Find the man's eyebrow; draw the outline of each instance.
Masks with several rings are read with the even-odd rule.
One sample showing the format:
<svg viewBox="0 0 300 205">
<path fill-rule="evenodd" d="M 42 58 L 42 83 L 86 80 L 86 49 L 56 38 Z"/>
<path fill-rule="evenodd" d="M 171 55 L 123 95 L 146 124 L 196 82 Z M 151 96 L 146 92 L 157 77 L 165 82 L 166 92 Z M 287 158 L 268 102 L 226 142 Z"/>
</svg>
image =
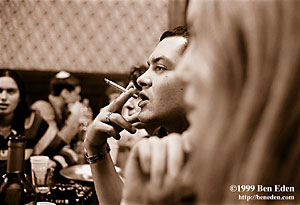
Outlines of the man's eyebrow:
<svg viewBox="0 0 300 205">
<path fill-rule="evenodd" d="M 162 56 L 155 58 L 151 59 L 152 64 L 153 63 L 156 63 L 161 60 L 163 60 L 167 62 L 169 64 L 173 64 L 173 62 L 168 58 L 164 56 Z M 149 61 L 147 61 L 148 65 L 150 65 Z"/>
</svg>

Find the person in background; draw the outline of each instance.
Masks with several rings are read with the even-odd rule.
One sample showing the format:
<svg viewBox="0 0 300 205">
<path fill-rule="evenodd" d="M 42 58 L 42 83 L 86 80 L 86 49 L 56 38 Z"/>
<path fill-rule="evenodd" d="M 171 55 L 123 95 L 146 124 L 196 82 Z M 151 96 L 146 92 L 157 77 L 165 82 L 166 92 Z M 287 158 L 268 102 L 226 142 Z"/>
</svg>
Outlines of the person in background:
<svg viewBox="0 0 300 205">
<path fill-rule="evenodd" d="M 132 88 L 122 94 L 108 106 L 104 107 L 89 127 L 85 138 L 84 145 L 87 151 L 87 157 L 90 162 L 95 186 L 99 202 L 105 204 L 119 204 L 121 201 L 123 183 L 115 169 L 114 165 L 107 151 L 109 150 L 107 143 L 107 138 L 111 136 L 116 139 L 120 139 L 119 132 L 125 129 L 131 133 L 135 133 L 137 128 L 132 125 L 133 121 L 137 127 L 144 127 L 150 135 L 158 135 L 162 136 L 171 133 L 181 133 L 189 126 L 185 114 L 185 106 L 183 102 L 184 83 L 175 75 L 175 68 L 181 57 L 188 43 L 188 33 L 185 27 L 176 27 L 178 28 L 164 32 L 160 39 L 160 41 L 150 56 L 148 61 L 149 69 L 142 75 L 138 78 L 137 82 L 142 89 L 139 93 L 140 100 L 138 104 L 141 109 L 140 112 L 126 119 L 121 114 L 124 103 L 138 90 Z M 156 142 L 156 138 L 151 137 L 150 139 Z"/>
<path fill-rule="evenodd" d="M 149 153 L 142 152 L 145 147 L 137 148 L 128 159 L 124 187 L 123 204 L 146 204 L 153 203 L 162 204 L 166 203 L 175 204 L 181 203 L 187 189 L 195 195 L 193 204 L 242 204 L 247 203 L 246 198 L 255 203 L 299 203 L 300 197 L 300 153 L 299 116 L 300 37 L 300 17 L 299 13 L 300 1 L 204 1 L 192 0 L 188 8 L 188 23 L 191 33 L 190 43 L 175 73 L 186 82 L 185 102 L 189 108 L 187 116 L 191 126 L 183 134 L 186 140 L 178 143 L 172 147 L 167 147 L 165 141 L 168 137 L 168 143 L 173 140 L 169 136 L 156 144 L 158 148 L 153 150 Z M 160 160 L 154 156 L 157 151 L 173 153 L 173 157 L 168 156 L 168 160 L 173 159 L 173 163 L 169 161 L 163 165 L 166 170 L 171 170 L 170 164 L 176 164 L 180 167 L 177 175 L 171 176 L 163 171 L 160 186 L 152 186 L 150 181 L 153 176 L 147 174 L 149 169 L 144 166 L 140 166 L 145 158 L 157 165 L 153 160 Z M 187 141 L 191 150 L 186 163 L 179 162 L 184 153 L 181 148 Z M 234 188 L 243 185 L 249 185 L 253 188 L 249 191 L 235 192 Z M 259 186 L 271 188 L 270 192 L 259 191 Z M 261 199 L 269 196 L 281 197 L 274 200 Z M 277 191 L 284 186 L 289 187 L 287 192 Z M 175 147 L 177 151 L 163 150 Z"/>
<path fill-rule="evenodd" d="M 116 165 L 122 169 L 123 170 L 125 166 L 129 152 L 138 141 L 145 137 L 148 137 L 149 135 L 145 129 L 137 129 L 135 133 L 133 134 L 124 129 L 120 133 L 121 138 L 117 141 L 119 147 Z M 148 68 L 148 66 L 144 65 L 138 65 L 140 66 L 135 66 L 131 67 L 129 74 L 129 84 L 127 87 L 127 89 L 134 87 L 139 90 L 143 89 L 138 85 L 137 81 L 138 77 L 142 75 Z M 139 99 L 133 98 L 129 98 L 122 108 L 122 115 L 124 118 L 128 118 L 140 112 L 140 108 L 138 105 Z M 109 138 L 108 140 L 113 139 L 111 140 L 116 140 L 113 138 Z M 110 141 L 107 142 L 110 144 Z"/>
<path fill-rule="evenodd" d="M 113 138 L 108 138 L 108 143 L 111 149 L 110 154 L 112 158 L 115 165 L 122 169 L 124 168 L 127 158 L 129 152 L 135 143 L 144 137 L 148 136 L 148 133 L 143 129 L 137 129 L 136 133 L 132 134 L 124 129 L 120 134 L 121 137 L 120 140 L 116 140 Z M 140 65 L 138 66 L 134 66 L 130 68 L 129 77 L 128 76 L 129 84 L 127 85 L 127 89 L 136 87 L 139 91 L 141 88 L 137 82 L 137 78 L 141 75 L 149 68 L 145 65 Z M 134 98 L 130 98 L 124 105 L 121 112 L 123 117 L 129 117 L 141 111 L 138 105 L 139 100 Z M 108 87 L 106 93 L 109 99 L 109 103 L 116 99 L 121 93 L 120 91 L 112 87 Z M 116 83 L 124 87 L 124 82 L 120 81 Z"/>
<path fill-rule="evenodd" d="M 47 122 L 56 129 L 60 138 L 65 145 L 60 154 L 65 157 L 55 157 L 55 160 L 58 161 L 63 168 L 77 163 L 78 159 L 77 155 L 69 146 L 72 140 L 76 140 L 78 135 L 80 132 L 80 120 L 86 114 L 80 111 L 85 107 L 81 102 L 80 104 L 81 96 L 80 97 L 81 88 L 78 79 L 73 76 L 69 73 L 64 71 L 60 71 L 51 79 L 50 84 L 50 93 L 48 96 L 48 100 L 39 100 L 33 103 L 31 107 L 34 110 L 38 111 L 43 118 Z M 50 138 L 47 140 L 51 140 Z"/>
<path fill-rule="evenodd" d="M 138 65 L 140 66 L 135 66 L 131 67 L 129 74 L 129 83 L 134 84 L 132 85 L 127 85 L 130 87 L 134 87 L 138 89 L 138 90 L 142 90 L 142 88 L 138 85 L 137 80 L 139 76 L 140 76 L 147 71 L 148 67 L 149 66 L 143 65 Z M 124 105 L 123 107 L 122 114 L 123 116 L 128 117 L 133 115 L 139 112 L 140 111 L 140 107 L 138 105 L 139 100 L 134 98 L 130 98 Z"/>
<path fill-rule="evenodd" d="M 26 172 L 30 175 L 30 163 L 28 159 L 32 155 L 46 155 L 53 159 L 54 156 L 57 155 L 65 144 L 58 134 L 57 130 L 46 122 L 38 113 L 30 109 L 26 101 L 26 91 L 23 83 L 17 72 L 9 69 L 0 69 L 0 150 L 0 170 L 1 176 L 6 170 L 7 151 L 8 147 L 7 144 L 9 135 L 20 135 L 25 136 L 26 140 L 25 158 L 26 162 Z"/>
<path fill-rule="evenodd" d="M 117 165 L 117 161 L 119 149 L 119 145 L 118 141 L 113 138 L 108 138 L 108 142 L 110 146 L 111 151 L 110 152 L 111 157 L 114 164 Z M 121 92 L 118 90 L 110 86 L 108 86 L 105 92 L 105 93 L 108 98 L 108 103 L 111 103 L 120 96 Z M 125 85 L 124 81 L 117 81 L 115 82 L 123 87 L 125 86 Z M 101 109 L 100 110 L 101 112 Z"/>
<path fill-rule="evenodd" d="M 108 98 L 108 103 L 110 103 L 117 98 L 118 98 L 121 93 L 120 91 L 110 86 L 108 86 L 105 92 L 105 93 Z M 115 82 L 123 87 L 125 86 L 125 83 L 122 81 L 117 81 Z"/>
</svg>

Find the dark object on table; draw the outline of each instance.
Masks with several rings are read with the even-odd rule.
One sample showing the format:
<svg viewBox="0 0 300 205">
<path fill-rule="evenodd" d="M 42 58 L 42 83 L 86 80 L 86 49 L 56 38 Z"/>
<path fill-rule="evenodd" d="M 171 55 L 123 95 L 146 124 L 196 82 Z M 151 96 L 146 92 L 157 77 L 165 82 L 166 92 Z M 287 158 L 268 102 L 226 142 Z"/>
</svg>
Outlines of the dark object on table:
<svg viewBox="0 0 300 205">
<path fill-rule="evenodd" d="M 92 187 L 86 186 L 76 183 L 70 183 L 66 184 L 57 184 L 53 186 L 50 187 L 50 192 L 44 195 L 38 195 L 38 200 L 41 201 L 45 201 L 52 202 L 58 205 L 61 204 L 72 204 L 80 205 L 89 204 L 89 202 L 94 194 L 94 191 Z"/>
<path fill-rule="evenodd" d="M 1 185 L 0 190 L 0 203 L 5 205 L 12 204 L 31 204 L 36 202 L 36 194 L 35 190 L 33 186 L 28 179 L 25 173 L 24 168 L 25 162 L 24 164 L 25 148 L 25 136 L 13 136 L 15 135 L 9 137 L 8 144 L 8 150 L 7 169 L 6 174 L 2 178 L 0 185 Z"/>
</svg>

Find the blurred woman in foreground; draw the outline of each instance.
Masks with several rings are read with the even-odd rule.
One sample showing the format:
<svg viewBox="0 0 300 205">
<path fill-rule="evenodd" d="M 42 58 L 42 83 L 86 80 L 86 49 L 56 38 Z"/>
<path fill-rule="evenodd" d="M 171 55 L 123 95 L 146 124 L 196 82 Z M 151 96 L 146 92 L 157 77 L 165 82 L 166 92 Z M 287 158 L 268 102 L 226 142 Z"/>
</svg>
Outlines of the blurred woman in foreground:
<svg viewBox="0 0 300 205">
<path fill-rule="evenodd" d="M 180 143 L 187 143 L 192 147 L 188 160 L 182 168 L 179 176 L 171 178 L 166 175 L 160 187 L 145 186 L 150 178 L 142 175 L 143 171 L 133 173 L 132 168 L 137 159 L 141 161 L 149 156 L 145 157 L 140 153 L 136 153 L 128 162 L 128 166 L 123 203 L 152 200 L 163 202 L 180 201 L 184 198 L 183 194 L 188 188 L 195 196 L 196 203 L 245 203 L 238 195 L 267 195 L 294 196 L 294 200 L 287 200 L 283 203 L 299 201 L 300 175 L 299 95 L 300 57 L 300 1 L 202 1 L 194 0 L 189 3 L 188 14 L 188 23 L 191 35 L 189 45 L 176 71 L 187 84 L 185 100 L 189 108 L 188 118 L 190 123 L 189 129 L 183 134 L 188 140 Z M 234 192 L 230 191 L 230 185 L 255 185 L 253 192 Z M 294 187 L 294 192 L 275 192 L 275 185 Z M 258 185 L 273 187 L 270 193 L 258 192 Z M 140 180 L 140 185 L 131 186 L 129 178 Z M 181 164 L 175 161 L 167 161 L 166 170 L 170 167 L 170 163 Z M 255 203 L 265 203 L 270 201 L 256 199 Z M 138 198 L 142 195 L 148 197 Z M 139 190 L 138 194 L 133 191 Z"/>
</svg>

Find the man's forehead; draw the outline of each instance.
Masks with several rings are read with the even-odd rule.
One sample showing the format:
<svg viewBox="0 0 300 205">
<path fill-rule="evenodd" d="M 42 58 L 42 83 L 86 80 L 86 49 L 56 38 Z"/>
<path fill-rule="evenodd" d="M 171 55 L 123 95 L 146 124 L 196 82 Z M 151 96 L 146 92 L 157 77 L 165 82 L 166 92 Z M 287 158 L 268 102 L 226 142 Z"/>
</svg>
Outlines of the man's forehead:
<svg viewBox="0 0 300 205">
<path fill-rule="evenodd" d="M 150 56 L 148 62 L 150 63 L 154 63 L 158 60 L 162 59 L 162 60 L 166 59 L 167 60 L 176 60 L 177 57 L 182 55 L 182 50 L 186 43 L 187 43 L 187 39 L 181 36 L 176 36 L 172 37 L 168 37 L 159 42 L 159 43 L 154 50 Z"/>
</svg>

